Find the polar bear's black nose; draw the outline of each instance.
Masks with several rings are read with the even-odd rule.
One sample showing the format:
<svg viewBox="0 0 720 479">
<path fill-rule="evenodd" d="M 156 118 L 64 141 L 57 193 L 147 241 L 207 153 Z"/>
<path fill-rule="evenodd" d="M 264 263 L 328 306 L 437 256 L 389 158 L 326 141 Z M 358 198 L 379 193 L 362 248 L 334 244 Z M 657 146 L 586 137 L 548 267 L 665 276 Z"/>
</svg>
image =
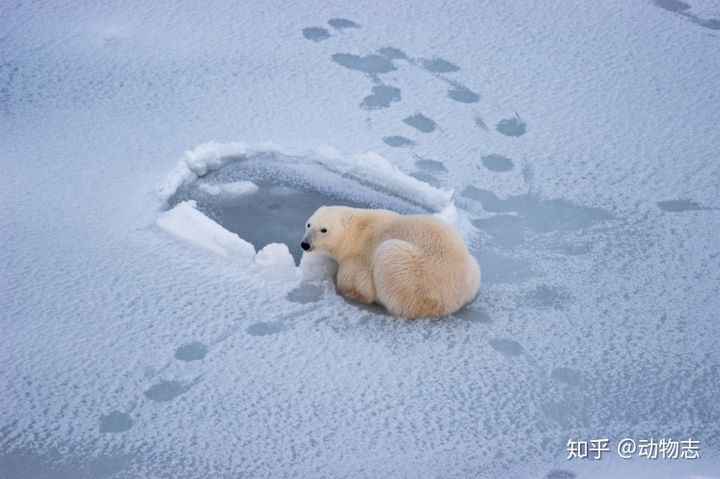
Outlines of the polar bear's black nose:
<svg viewBox="0 0 720 479">
<path fill-rule="evenodd" d="M 310 248 L 310 244 L 304 241 L 302 242 L 301 243 L 301 248 L 306 251 L 308 251 Z"/>
</svg>

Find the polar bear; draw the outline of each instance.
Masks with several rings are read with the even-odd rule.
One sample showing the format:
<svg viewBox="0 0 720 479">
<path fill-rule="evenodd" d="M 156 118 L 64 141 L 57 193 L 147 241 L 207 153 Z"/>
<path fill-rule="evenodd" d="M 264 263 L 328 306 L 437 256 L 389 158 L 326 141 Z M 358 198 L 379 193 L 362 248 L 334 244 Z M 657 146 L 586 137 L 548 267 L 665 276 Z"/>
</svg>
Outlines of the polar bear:
<svg viewBox="0 0 720 479">
<path fill-rule="evenodd" d="M 338 263 L 337 288 L 340 294 L 367 304 L 379 303 L 396 315 L 410 318 L 435 317 L 451 314 L 472 300 L 476 294 L 480 283 L 480 269 L 478 263 L 469 253 L 465 244 L 458 234 L 444 221 L 427 215 L 402 215 L 388 210 L 354 208 L 342 206 L 322 206 L 306 221 L 306 231 L 300 245 L 304 251 L 317 251 L 330 256 Z"/>
</svg>

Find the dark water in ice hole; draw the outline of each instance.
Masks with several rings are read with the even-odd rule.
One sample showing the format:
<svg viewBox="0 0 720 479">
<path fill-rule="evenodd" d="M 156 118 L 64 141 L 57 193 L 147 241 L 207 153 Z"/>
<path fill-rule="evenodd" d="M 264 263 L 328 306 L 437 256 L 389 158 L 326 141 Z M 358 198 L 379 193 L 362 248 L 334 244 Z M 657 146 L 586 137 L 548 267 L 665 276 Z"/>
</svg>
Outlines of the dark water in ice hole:
<svg viewBox="0 0 720 479">
<path fill-rule="evenodd" d="M 305 186 L 279 184 L 275 182 L 253 180 L 260 190 L 252 194 L 236 196 L 230 195 L 212 195 L 204 193 L 198 189 L 194 189 L 188 197 L 197 201 L 197 208 L 213 220 L 251 243 L 258 250 L 270 243 L 283 243 L 287 245 L 297 265 L 302 255 L 300 243 L 305 230 L 305 221 L 322 205 L 342 205 L 354 207 L 369 208 L 385 207 L 404 213 L 421 213 L 421 209 L 409 205 L 399 208 L 396 199 L 385 198 L 383 193 L 377 191 L 377 197 L 371 200 L 345 197 L 340 194 L 321 191 Z"/>
</svg>

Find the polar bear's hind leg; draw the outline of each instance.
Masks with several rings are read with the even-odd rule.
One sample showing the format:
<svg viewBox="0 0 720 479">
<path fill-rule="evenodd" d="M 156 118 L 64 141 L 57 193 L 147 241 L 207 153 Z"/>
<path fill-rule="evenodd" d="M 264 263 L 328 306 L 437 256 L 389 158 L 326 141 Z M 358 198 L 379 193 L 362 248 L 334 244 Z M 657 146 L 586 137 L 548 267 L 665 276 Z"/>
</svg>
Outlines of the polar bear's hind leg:
<svg viewBox="0 0 720 479">
<path fill-rule="evenodd" d="M 396 239 L 385 241 L 378 246 L 373 256 L 373 279 L 377 296 L 376 300 L 394 314 L 410 318 L 439 316 L 447 313 L 443 304 L 442 291 L 433 287 L 434 281 L 428 259 L 417 247 L 408 242 Z"/>
</svg>

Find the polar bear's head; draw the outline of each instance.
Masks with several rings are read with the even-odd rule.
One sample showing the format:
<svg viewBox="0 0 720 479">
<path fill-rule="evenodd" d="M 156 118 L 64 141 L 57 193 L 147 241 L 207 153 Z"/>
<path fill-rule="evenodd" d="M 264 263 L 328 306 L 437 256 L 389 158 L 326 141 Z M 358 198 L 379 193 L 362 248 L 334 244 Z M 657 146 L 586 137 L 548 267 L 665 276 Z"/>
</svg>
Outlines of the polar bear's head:
<svg viewBox="0 0 720 479">
<path fill-rule="evenodd" d="M 316 251 L 324 253 L 332 257 L 337 257 L 339 252 L 339 248 L 343 242 L 352 214 L 353 209 L 348 207 L 340 206 L 321 206 L 306 222 L 306 232 L 301 242 L 301 246 L 304 251 Z"/>
</svg>

